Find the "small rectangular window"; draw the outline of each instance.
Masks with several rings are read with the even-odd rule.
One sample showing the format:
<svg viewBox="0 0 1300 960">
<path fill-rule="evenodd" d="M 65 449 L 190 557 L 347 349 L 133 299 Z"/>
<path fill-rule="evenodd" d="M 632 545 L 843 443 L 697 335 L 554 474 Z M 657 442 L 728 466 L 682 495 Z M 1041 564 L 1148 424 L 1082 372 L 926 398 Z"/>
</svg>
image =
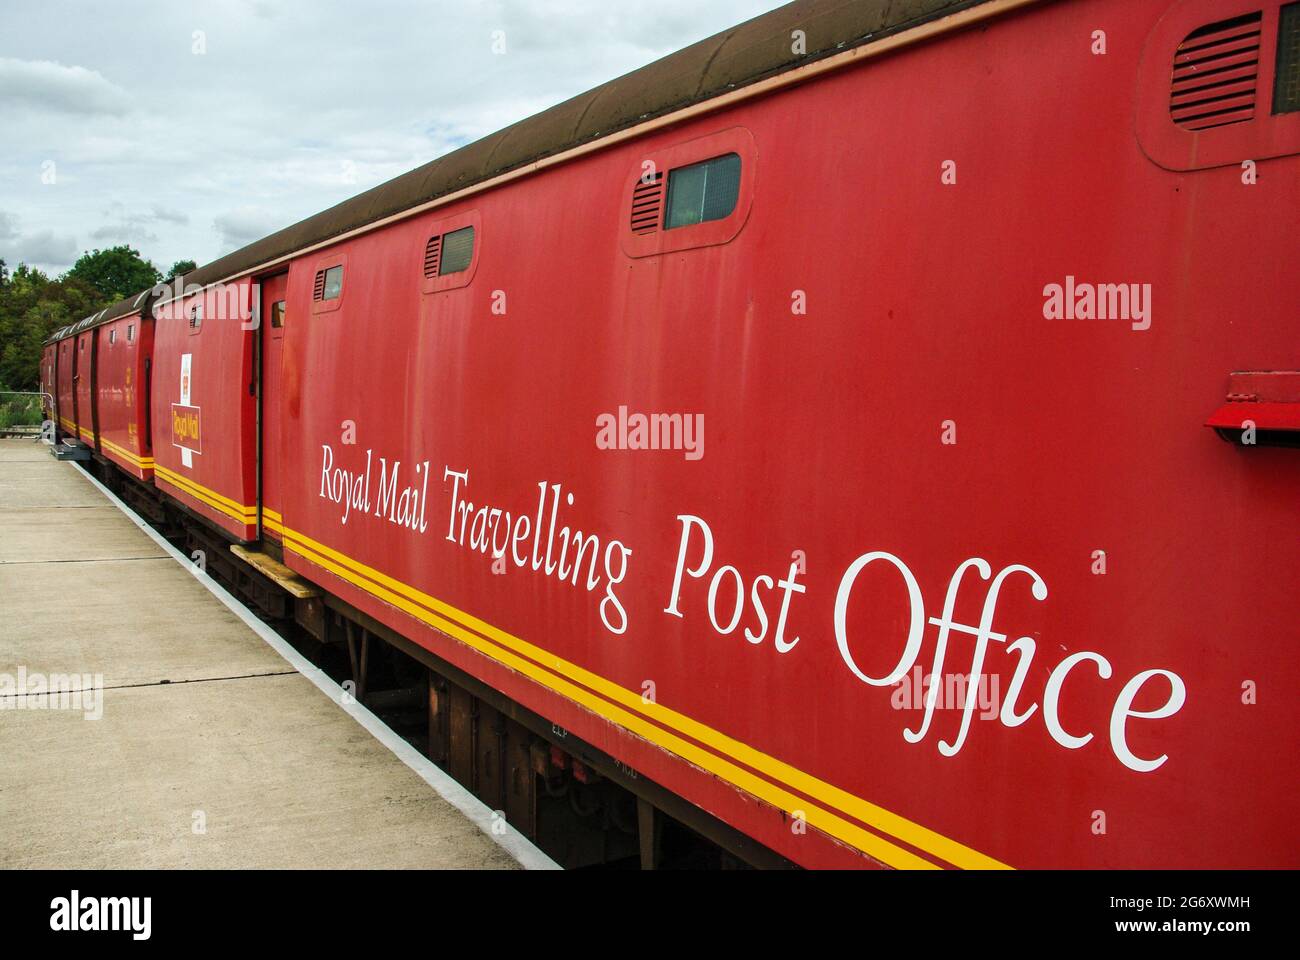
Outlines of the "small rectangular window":
<svg viewBox="0 0 1300 960">
<path fill-rule="evenodd" d="M 196 304 L 190 308 L 189 326 L 191 330 L 197 330 L 201 327 L 203 316 L 202 304 Z"/>
<path fill-rule="evenodd" d="M 1278 38 L 1273 105 L 1273 114 L 1279 114 L 1300 111 L 1300 1 L 1282 7 L 1279 16 Z"/>
<path fill-rule="evenodd" d="M 84 351 L 85 342 L 84 338 L 78 342 L 78 351 Z"/>
<path fill-rule="evenodd" d="M 321 299 L 326 301 L 338 299 L 341 295 L 343 267 L 339 265 L 327 269 L 324 273 L 324 281 Z"/>
<path fill-rule="evenodd" d="M 116 340 L 116 328 L 111 328 L 109 334 L 109 344 L 111 345 L 115 344 Z"/>
<path fill-rule="evenodd" d="M 475 233 L 473 225 L 443 234 L 441 248 L 441 256 L 438 275 L 442 276 L 462 272 L 468 269 L 472 260 Z"/>
<path fill-rule="evenodd" d="M 271 325 L 273 329 L 278 329 L 284 327 L 284 322 L 286 302 L 283 300 L 273 302 L 271 309 Z"/>
<path fill-rule="evenodd" d="M 127 342 L 130 343 L 134 342 L 135 336 L 135 324 L 128 324 L 127 329 Z"/>
<path fill-rule="evenodd" d="M 732 153 L 670 171 L 664 228 L 669 229 L 727 218 L 735 209 L 739 193 L 741 162 L 738 154 Z"/>
</svg>

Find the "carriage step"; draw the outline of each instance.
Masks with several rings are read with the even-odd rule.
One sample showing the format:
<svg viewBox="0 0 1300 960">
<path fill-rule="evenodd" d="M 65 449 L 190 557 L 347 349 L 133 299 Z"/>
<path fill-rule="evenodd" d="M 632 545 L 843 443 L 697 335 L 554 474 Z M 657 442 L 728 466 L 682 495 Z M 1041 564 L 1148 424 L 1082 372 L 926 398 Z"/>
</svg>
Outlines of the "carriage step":
<svg viewBox="0 0 1300 960">
<path fill-rule="evenodd" d="M 301 577 L 287 566 L 261 551 L 233 543 L 230 548 L 234 554 L 248 563 L 265 576 L 275 582 L 297 599 L 305 599 L 321 596 L 321 590 Z"/>
<path fill-rule="evenodd" d="M 91 452 L 90 448 L 78 443 L 71 443 L 66 441 L 52 446 L 51 450 L 56 460 L 87 461 L 91 459 Z"/>
</svg>

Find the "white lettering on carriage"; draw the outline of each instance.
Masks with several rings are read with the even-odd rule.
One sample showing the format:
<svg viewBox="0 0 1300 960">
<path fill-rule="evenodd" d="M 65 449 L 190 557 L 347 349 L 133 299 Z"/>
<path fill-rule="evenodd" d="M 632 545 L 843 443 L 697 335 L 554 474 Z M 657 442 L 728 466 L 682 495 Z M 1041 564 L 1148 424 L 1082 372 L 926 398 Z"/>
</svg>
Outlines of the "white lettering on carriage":
<svg viewBox="0 0 1300 960">
<path fill-rule="evenodd" d="M 429 461 L 418 462 L 412 470 L 416 480 L 408 485 L 400 483 L 401 461 L 379 457 L 379 473 L 373 515 L 396 525 L 422 533 L 427 529 L 426 513 L 428 485 Z M 322 461 L 319 497 L 337 504 L 340 509 L 340 522 L 345 526 L 355 510 L 365 515 L 372 513 L 371 478 L 374 458 L 372 450 L 366 449 L 364 468 L 355 470 L 334 466 L 335 459 L 332 446 L 322 443 Z"/>
<path fill-rule="evenodd" d="M 1088 718 L 1098 690 L 1106 690 L 1116 668 L 1100 651 L 1076 650 L 1043 670 L 1033 670 L 1036 654 L 1047 648 L 1036 633 L 1018 637 L 993 629 L 1003 589 L 1025 590 L 1040 604 L 1048 600 L 1047 582 L 1031 567 L 1014 562 L 998 569 L 980 556 L 959 562 L 949 578 L 940 613 L 932 617 L 918 577 L 901 557 L 882 550 L 862 553 L 843 571 L 833 601 L 834 648 L 850 674 L 869 688 L 911 686 L 917 697 L 892 697 L 895 708 L 918 714 L 900 733 L 906 742 L 919 745 L 951 717 L 957 729 L 935 739 L 940 756 L 955 757 L 973 735 L 973 719 L 995 720 L 1010 731 L 1039 716 L 1051 741 L 1070 751 L 1086 749 L 1100 733 L 1121 765 L 1140 774 L 1160 769 L 1171 758 L 1147 746 L 1139 752 L 1129 745 L 1129 721 L 1162 721 L 1179 713 L 1187 698 L 1184 680 L 1169 669 L 1142 669 L 1107 697 L 1107 716 Z M 442 477 L 448 512 L 437 538 L 486 559 L 485 575 L 526 570 L 549 582 L 590 593 L 604 588 L 597 610 L 605 630 L 616 636 L 629 632 L 630 611 L 618 589 L 628 575 L 632 549 L 611 534 L 584 532 L 574 520 L 575 493 L 560 482 L 536 481 L 535 510 L 526 503 L 476 504 L 469 499 L 471 470 L 444 466 Z M 662 614 L 679 620 L 700 621 L 715 636 L 735 638 L 784 656 L 822 656 L 827 646 L 815 639 L 802 551 L 792 551 L 788 570 L 717 562 L 717 556 L 731 556 L 703 516 L 678 514 L 678 548 Z M 343 465 L 330 443 L 323 443 L 318 497 L 337 506 L 341 526 L 372 517 L 423 535 L 428 530 L 427 507 L 430 460 L 416 461 L 412 467 L 369 450 L 353 464 Z M 888 651 L 883 664 L 869 659 L 871 642 L 848 613 L 856 588 L 870 578 L 876 590 L 896 591 L 902 603 L 897 656 Z M 959 598 L 979 586 L 985 580 L 980 616 L 973 624 L 958 617 Z M 957 650 L 967 660 L 950 672 L 945 665 Z M 929 637 L 928 666 L 920 662 Z M 949 689 L 963 691 L 939 703 Z"/>
</svg>

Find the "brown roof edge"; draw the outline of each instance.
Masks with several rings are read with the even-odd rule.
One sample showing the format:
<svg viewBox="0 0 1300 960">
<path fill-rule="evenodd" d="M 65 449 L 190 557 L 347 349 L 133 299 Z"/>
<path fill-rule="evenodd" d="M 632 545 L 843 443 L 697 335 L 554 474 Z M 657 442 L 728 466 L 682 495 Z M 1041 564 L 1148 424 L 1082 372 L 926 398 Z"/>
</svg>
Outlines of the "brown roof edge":
<svg viewBox="0 0 1300 960">
<path fill-rule="evenodd" d="M 745 86 L 991 0 L 798 0 L 703 40 L 465 146 L 196 269 L 182 279 L 185 285 L 220 281 L 523 166 Z M 91 325 L 139 311 L 136 294 L 109 307 Z M 804 30 L 808 52 L 794 55 L 792 31 Z"/>
</svg>

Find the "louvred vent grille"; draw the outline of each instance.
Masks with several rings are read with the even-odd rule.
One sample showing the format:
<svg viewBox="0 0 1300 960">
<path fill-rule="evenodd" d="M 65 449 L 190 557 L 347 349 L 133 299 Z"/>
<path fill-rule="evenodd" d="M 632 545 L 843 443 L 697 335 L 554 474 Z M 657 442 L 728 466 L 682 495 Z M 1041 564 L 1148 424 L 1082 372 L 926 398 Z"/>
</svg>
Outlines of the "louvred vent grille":
<svg viewBox="0 0 1300 960">
<path fill-rule="evenodd" d="M 321 301 L 324 295 L 325 279 L 325 271 L 321 270 L 316 273 L 314 287 L 313 300 L 317 301 Z"/>
<path fill-rule="evenodd" d="M 664 189 L 664 176 L 662 172 L 655 172 L 652 182 L 648 182 L 644 177 L 638 180 L 633 193 L 630 219 L 631 231 L 636 234 L 645 234 L 660 229 Z"/>
<path fill-rule="evenodd" d="M 425 251 L 423 272 L 424 278 L 432 278 L 438 275 L 440 264 L 442 235 L 435 235 L 429 239 Z"/>
<path fill-rule="evenodd" d="M 1171 87 L 1170 114 L 1176 124 L 1186 129 L 1198 131 L 1252 119 L 1255 111 L 1260 39 L 1261 13 L 1257 12 L 1207 25 L 1189 34 L 1175 52 Z"/>
</svg>

